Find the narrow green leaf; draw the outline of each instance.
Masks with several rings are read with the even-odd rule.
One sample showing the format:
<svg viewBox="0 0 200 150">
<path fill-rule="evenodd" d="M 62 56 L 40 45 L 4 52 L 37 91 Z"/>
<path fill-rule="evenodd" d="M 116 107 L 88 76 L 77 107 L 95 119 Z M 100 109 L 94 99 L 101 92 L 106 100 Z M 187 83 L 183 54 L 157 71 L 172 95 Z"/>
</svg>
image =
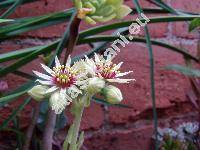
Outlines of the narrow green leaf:
<svg viewBox="0 0 200 150">
<path fill-rule="evenodd" d="M 16 0 L 14 4 L 5 12 L 0 16 L 0 18 L 6 18 L 7 17 L 15 11 L 18 6 L 20 6 L 23 1 L 24 0 Z"/>
<path fill-rule="evenodd" d="M 41 48 L 29 54 L 22 58 L 18 61 L 12 64 L 7 67 L 0 70 L 0 77 L 1 77 L 11 72 L 15 71 L 22 66 L 23 66 L 28 63 L 37 58 L 40 54 L 49 52 L 55 48 L 57 41 L 52 43 L 51 43 L 49 47 L 49 45 Z"/>
<path fill-rule="evenodd" d="M 106 25 L 102 25 L 97 27 L 91 28 L 87 30 L 81 32 L 80 34 L 80 38 L 86 37 L 88 36 L 95 35 L 99 33 L 105 32 L 106 31 L 115 29 L 120 28 L 127 27 L 131 25 L 133 23 L 137 23 L 137 21 L 136 20 L 132 20 L 130 21 L 120 22 Z M 181 15 L 179 16 L 170 16 L 154 17 L 150 17 L 149 16 L 150 22 L 147 23 L 149 24 L 163 22 L 173 22 L 186 21 L 190 21 L 196 18 L 200 18 L 200 15 Z M 141 22 L 145 22 L 145 19 L 141 19 L 140 18 Z"/>
<path fill-rule="evenodd" d="M 0 100 L 0 106 L 3 102 L 4 105 L 5 102 L 9 102 L 9 101 L 22 95 L 26 93 L 28 90 L 24 90 L 24 91 L 13 94 L 7 95 L 9 96 L 1 97 Z"/>
<path fill-rule="evenodd" d="M 183 50 L 179 48 L 173 46 L 160 41 L 155 40 L 151 40 L 151 43 L 155 45 L 163 47 L 178 53 L 182 54 L 182 55 L 191 59 L 197 62 L 198 62 L 198 58 L 197 58 L 189 53 L 185 50 Z M 85 44 L 91 42 L 96 42 L 109 41 L 113 41 L 117 39 L 119 39 L 119 37 L 118 36 L 114 36 L 100 35 L 101 36 L 96 36 L 80 39 L 78 42 L 78 44 Z M 133 37 L 133 40 L 129 42 L 139 42 L 146 43 L 146 42 L 145 38 L 141 37 Z M 124 36 L 128 39 L 129 39 L 129 36 Z M 98 51 L 93 51 L 96 52 Z"/>
<path fill-rule="evenodd" d="M 74 11 L 74 9 L 70 9 L 65 11 L 53 13 L 45 15 L 34 17 L 20 19 L 16 19 L 12 24 L 1 27 L 0 30 L 1 39 L 3 38 L 7 38 L 11 36 L 18 35 L 16 34 L 22 33 L 33 30 L 43 27 L 50 26 L 48 25 L 53 25 L 64 22 L 64 21 L 68 20 L 68 19 Z"/>
<path fill-rule="evenodd" d="M 9 123 L 9 122 L 13 120 L 14 117 L 22 110 L 23 110 L 24 107 L 30 102 L 31 98 L 30 97 L 28 98 L 14 110 L 10 116 L 5 120 L 3 122 L 0 126 L 0 130 L 4 129 Z"/>
<path fill-rule="evenodd" d="M 65 21 L 67 17 L 63 14 L 57 18 L 53 21 L 52 20 L 51 16 L 52 17 L 54 18 L 56 14 L 50 14 L 50 16 L 46 15 L 46 16 L 39 17 L 35 19 L 31 19 L 31 21 L 25 22 L 22 24 L 13 24 L 9 26 L 1 27 L 0 30 L 0 39 L 3 39 L 20 34 L 29 31 L 37 29 L 35 28 L 38 27 L 47 27 L 45 26 L 50 25 L 48 21 L 52 21 L 50 22 L 58 21 L 61 19 L 63 22 Z M 109 30 L 126 27 L 130 26 L 132 23 L 136 23 L 136 20 L 129 20 L 131 21 L 120 22 L 107 25 L 104 25 L 96 27 L 83 31 L 80 34 L 80 38 L 98 34 Z M 196 18 L 200 18 L 200 15 L 181 15 L 177 16 L 170 16 L 154 17 L 148 19 L 152 20 L 148 23 L 170 22 L 186 21 L 190 21 Z M 68 17 L 72 15 L 71 14 L 73 10 L 70 10 L 70 12 L 68 12 Z M 142 22 L 146 20 L 142 19 L 141 19 Z M 46 21 L 46 25 L 45 23 Z"/>
<path fill-rule="evenodd" d="M 0 19 L 0 23 L 2 23 L 14 21 L 13 19 Z"/>
<path fill-rule="evenodd" d="M 183 74 L 187 76 L 198 77 L 200 77 L 200 70 L 196 69 L 192 69 L 192 68 L 176 64 L 172 65 L 169 65 L 165 67 L 165 69 L 170 70 L 176 71 Z"/>
<path fill-rule="evenodd" d="M 0 9 L 8 7 L 14 4 L 16 0 L 2 0 L 4 1 L 0 2 Z M 25 4 L 23 3 L 28 3 L 33 2 L 38 0 L 25 0 L 21 3 Z"/>
<path fill-rule="evenodd" d="M 190 24 L 189 29 L 190 32 L 195 29 L 199 27 L 200 27 L 200 18 L 197 18 L 193 20 L 192 21 Z"/>
<path fill-rule="evenodd" d="M 38 50 L 39 49 L 41 50 L 47 46 L 45 45 L 43 46 L 37 46 L 29 48 L 21 49 L 14 51 L 13 51 L 6 53 L 0 55 L 0 63 L 7 61 L 14 60 L 25 56 L 33 52 Z M 49 51 L 47 51 L 48 53 L 51 49 L 52 50 L 57 46 L 55 45 L 59 42 L 57 40 L 57 42 L 49 44 L 48 45 Z"/>
<path fill-rule="evenodd" d="M 175 14 L 179 14 L 179 12 L 168 5 L 161 0 L 152 0 L 150 1 L 161 8 L 163 8 L 163 9 L 168 11 L 170 13 Z"/>
</svg>

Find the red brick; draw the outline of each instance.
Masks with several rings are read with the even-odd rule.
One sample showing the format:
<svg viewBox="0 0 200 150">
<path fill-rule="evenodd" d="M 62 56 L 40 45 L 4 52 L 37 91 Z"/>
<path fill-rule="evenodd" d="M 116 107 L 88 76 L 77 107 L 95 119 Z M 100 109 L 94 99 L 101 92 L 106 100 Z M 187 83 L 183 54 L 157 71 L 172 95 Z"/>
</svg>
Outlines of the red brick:
<svg viewBox="0 0 200 150">
<path fill-rule="evenodd" d="M 177 1 L 172 1 L 171 3 L 172 7 L 183 11 L 187 11 L 195 13 L 196 11 L 196 13 L 200 13 L 200 0 L 196 0 L 194 1 L 188 2 L 188 0 L 175 0 Z M 188 27 L 189 27 L 188 23 L 184 22 L 185 23 L 181 22 L 178 22 L 180 23 L 175 23 L 172 25 L 173 29 L 173 34 L 179 37 L 188 38 L 199 38 L 199 34 L 197 32 L 193 32 L 189 33 L 188 31 Z"/>
<path fill-rule="evenodd" d="M 94 135 L 89 138 L 86 138 L 85 142 L 84 143 L 84 147 L 88 149 L 89 150 L 130 150 L 149 150 L 150 147 L 152 147 L 152 143 L 151 139 L 153 128 L 150 126 L 146 126 L 145 128 L 137 130 L 121 131 L 117 131 L 113 132 L 111 131 L 104 133 L 99 133 Z"/>
<path fill-rule="evenodd" d="M 183 11 L 187 11 L 195 13 L 196 11 L 196 13 L 200 13 L 200 8 L 199 10 L 200 6 L 200 0 L 194 0 L 189 2 L 188 0 L 171 0 L 171 5 L 172 7 Z"/>
<path fill-rule="evenodd" d="M 156 23 L 150 24 L 149 22 L 148 27 L 148 29 L 151 37 L 154 38 L 165 37 L 167 35 L 168 29 L 168 23 Z M 138 34 L 143 36 L 145 35 L 144 31 L 144 27 L 141 27 L 141 32 Z M 159 27 L 159 31 L 158 29 Z"/>
<path fill-rule="evenodd" d="M 90 107 L 89 107 L 84 110 L 83 117 L 81 123 L 81 130 L 86 130 L 90 129 L 94 130 L 95 128 L 95 130 L 100 128 L 103 124 L 104 118 L 104 114 L 103 110 L 99 104 L 94 104 L 96 103 L 92 102 L 91 103 Z M 69 125 L 72 123 L 73 119 L 73 117 L 71 113 L 67 112 L 68 121 Z"/>
<path fill-rule="evenodd" d="M 151 98 L 150 91 L 151 91 L 149 78 L 149 67 L 150 67 L 148 59 L 148 52 L 146 48 L 142 45 L 134 44 L 133 46 L 129 45 L 125 48 L 121 48 L 121 52 L 116 58 L 117 62 L 124 61 L 124 66 L 123 70 L 132 70 L 135 72 L 127 77 L 130 78 L 135 78 L 136 82 L 125 85 L 125 84 L 121 85 L 117 85 L 121 89 L 124 96 L 124 100 L 123 103 L 133 107 L 133 109 L 125 109 L 121 108 L 113 107 L 109 109 L 109 121 L 116 123 L 123 123 L 131 119 L 133 119 L 140 114 L 151 107 Z M 156 101 L 158 108 L 167 108 L 173 106 L 174 100 L 178 103 L 186 100 L 185 93 L 186 89 L 189 87 L 189 83 L 187 80 L 187 78 L 180 74 L 176 73 L 172 71 L 166 71 L 162 69 L 167 65 L 174 64 L 183 64 L 182 56 L 174 52 L 172 52 L 163 48 L 154 46 L 155 68 L 155 79 L 156 97 Z M 172 94 L 175 90 L 177 94 Z"/>
<path fill-rule="evenodd" d="M 184 38 L 188 38 L 192 39 L 196 38 L 197 40 L 199 37 L 199 33 L 196 31 L 195 30 L 191 32 L 189 32 L 189 26 L 188 22 L 179 22 L 175 23 L 172 23 L 172 34 L 173 34 L 178 37 Z"/>
</svg>

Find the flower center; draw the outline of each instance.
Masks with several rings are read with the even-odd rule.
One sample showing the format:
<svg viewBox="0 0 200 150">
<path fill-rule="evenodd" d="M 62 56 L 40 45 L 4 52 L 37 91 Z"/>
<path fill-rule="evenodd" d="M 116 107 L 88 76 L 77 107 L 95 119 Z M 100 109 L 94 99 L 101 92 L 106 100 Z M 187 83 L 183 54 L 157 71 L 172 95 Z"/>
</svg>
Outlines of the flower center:
<svg viewBox="0 0 200 150">
<path fill-rule="evenodd" d="M 74 84 L 76 80 L 75 75 L 74 71 L 73 73 L 70 67 L 67 67 L 63 65 L 62 66 L 56 67 L 53 68 L 54 74 L 54 82 L 58 87 L 65 88 L 69 87 Z"/>
<path fill-rule="evenodd" d="M 110 64 L 108 65 L 102 65 L 104 66 L 97 65 L 97 75 L 101 76 L 106 79 L 112 79 L 116 77 L 116 74 L 120 72 L 121 71 L 116 70 L 115 68 L 116 64 Z"/>
</svg>

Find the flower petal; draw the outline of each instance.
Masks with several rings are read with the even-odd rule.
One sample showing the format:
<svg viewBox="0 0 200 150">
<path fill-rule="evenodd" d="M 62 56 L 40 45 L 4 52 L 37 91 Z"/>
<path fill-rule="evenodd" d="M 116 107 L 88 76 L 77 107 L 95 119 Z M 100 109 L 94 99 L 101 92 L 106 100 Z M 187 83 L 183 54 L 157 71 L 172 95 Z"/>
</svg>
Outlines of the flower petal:
<svg viewBox="0 0 200 150">
<path fill-rule="evenodd" d="M 67 67 L 70 67 L 71 63 L 71 56 L 69 54 L 66 64 Z"/>
<path fill-rule="evenodd" d="M 135 81 L 135 79 L 121 79 L 118 78 L 114 79 L 107 79 L 108 82 L 112 82 L 121 83 L 129 83 L 131 81 Z"/>
<path fill-rule="evenodd" d="M 53 72 L 54 74 L 54 71 L 47 66 L 43 64 L 41 64 L 42 68 L 48 73 L 52 75 Z"/>
<path fill-rule="evenodd" d="M 100 61 L 99 57 L 95 52 L 94 57 L 95 55 L 95 61 L 96 63 L 100 63 Z"/>
<path fill-rule="evenodd" d="M 59 87 L 54 86 L 50 88 L 44 93 L 47 94 L 51 93 L 57 90 L 58 88 Z"/>
<path fill-rule="evenodd" d="M 121 62 L 112 69 L 116 70 L 120 69 L 120 68 L 123 63 L 124 62 Z"/>
<path fill-rule="evenodd" d="M 117 77 L 121 77 L 133 72 L 134 71 L 127 71 L 129 72 L 119 73 L 115 76 Z"/>
<path fill-rule="evenodd" d="M 45 81 L 37 79 L 36 82 L 38 82 L 42 84 L 43 85 L 54 85 L 52 81 Z"/>
<path fill-rule="evenodd" d="M 59 62 L 57 55 L 55 58 L 55 66 L 57 67 L 62 66 L 60 64 L 60 60 Z"/>
<path fill-rule="evenodd" d="M 41 73 L 37 71 L 33 71 L 34 74 L 41 78 L 46 80 L 50 80 L 51 82 L 52 78 L 52 77 L 45 74 Z"/>
</svg>

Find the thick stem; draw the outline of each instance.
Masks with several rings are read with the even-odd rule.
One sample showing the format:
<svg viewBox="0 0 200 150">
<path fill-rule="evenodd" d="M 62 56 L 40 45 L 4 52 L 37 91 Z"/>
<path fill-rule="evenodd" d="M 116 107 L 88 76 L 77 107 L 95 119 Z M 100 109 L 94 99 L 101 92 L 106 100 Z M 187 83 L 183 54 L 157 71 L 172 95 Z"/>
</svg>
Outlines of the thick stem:
<svg viewBox="0 0 200 150">
<path fill-rule="evenodd" d="M 23 150 L 29 150 L 30 145 L 34 129 L 35 129 L 35 125 L 36 125 L 40 110 L 40 103 L 37 103 L 36 107 L 34 111 L 33 117 L 30 125 L 27 130 L 26 135 L 26 139 L 25 143 L 23 147 Z"/>
<path fill-rule="evenodd" d="M 54 129 L 56 121 L 56 115 L 54 111 L 50 108 L 48 114 L 45 127 L 42 141 L 42 150 L 52 150 L 52 145 L 53 137 Z"/>
<path fill-rule="evenodd" d="M 73 122 L 74 126 L 73 131 L 73 135 L 71 141 L 70 147 L 69 150 L 76 150 L 77 139 L 78 139 L 80 125 L 83 112 L 84 108 L 84 103 L 81 104 L 77 107 L 80 107 L 75 110 L 77 110 L 75 114 L 74 124 Z"/>
<path fill-rule="evenodd" d="M 65 54 L 64 63 L 65 64 L 69 55 L 70 54 L 71 54 L 75 45 L 76 45 L 79 34 L 79 27 L 81 20 L 82 19 L 77 18 L 77 15 L 72 22 L 71 26 L 70 27 L 70 36 L 69 40 L 67 44 L 67 48 L 66 46 L 67 49 Z"/>
</svg>

